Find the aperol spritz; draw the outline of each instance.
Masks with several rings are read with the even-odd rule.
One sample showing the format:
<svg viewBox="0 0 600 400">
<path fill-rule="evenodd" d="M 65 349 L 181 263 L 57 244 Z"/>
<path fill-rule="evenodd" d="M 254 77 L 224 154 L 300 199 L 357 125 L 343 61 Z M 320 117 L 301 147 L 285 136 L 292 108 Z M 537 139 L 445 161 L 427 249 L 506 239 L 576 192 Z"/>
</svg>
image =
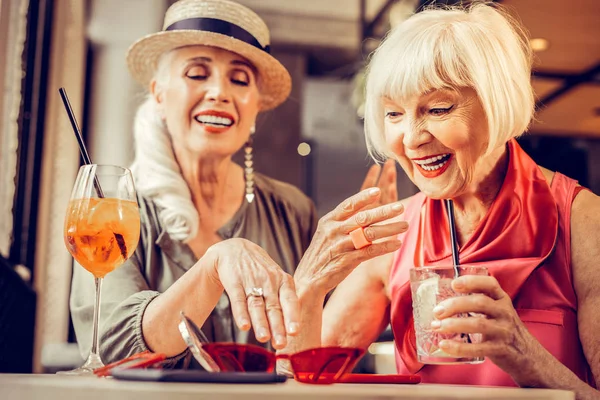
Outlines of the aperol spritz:
<svg viewBox="0 0 600 400">
<path fill-rule="evenodd" d="M 93 337 L 91 350 L 87 360 L 81 368 L 61 373 L 80 375 L 92 374 L 93 370 L 104 365 L 99 354 L 98 324 L 99 320 L 102 278 L 122 264 L 133 254 L 138 244 L 140 232 L 140 220 L 138 206 L 132 175 L 128 169 L 116 166 L 89 164 L 80 168 L 71 196 L 65 219 L 64 236 L 66 247 L 77 262 L 94 276 L 96 291 L 93 319 Z"/>
</svg>

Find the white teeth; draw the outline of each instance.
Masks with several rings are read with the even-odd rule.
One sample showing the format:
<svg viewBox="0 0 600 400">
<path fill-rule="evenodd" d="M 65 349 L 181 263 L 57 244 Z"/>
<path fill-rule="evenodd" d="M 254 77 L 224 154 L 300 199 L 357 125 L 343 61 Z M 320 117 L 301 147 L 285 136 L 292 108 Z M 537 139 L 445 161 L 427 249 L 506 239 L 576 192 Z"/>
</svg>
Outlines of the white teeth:
<svg viewBox="0 0 600 400">
<path fill-rule="evenodd" d="M 447 162 L 448 161 L 444 161 L 443 163 L 435 165 L 436 166 L 427 166 L 421 165 L 422 168 L 428 171 L 434 171 L 444 166 Z"/>
<path fill-rule="evenodd" d="M 432 157 L 427 159 L 421 160 L 414 160 L 414 162 L 422 166 L 433 163 L 434 162 L 440 160 L 449 155 L 449 153 L 447 154 L 445 154 Z"/>
<path fill-rule="evenodd" d="M 233 124 L 233 120 L 229 118 L 216 116 L 214 115 L 200 115 L 195 118 L 198 122 L 208 124 L 218 125 L 225 126 L 230 126 Z"/>
<path fill-rule="evenodd" d="M 441 168 L 448 162 L 450 153 L 440 155 L 421 160 L 415 160 L 413 161 L 426 171 L 434 171 Z M 440 160 L 445 159 L 443 158 L 447 158 L 443 162 L 432 165 L 430 165 Z"/>
</svg>

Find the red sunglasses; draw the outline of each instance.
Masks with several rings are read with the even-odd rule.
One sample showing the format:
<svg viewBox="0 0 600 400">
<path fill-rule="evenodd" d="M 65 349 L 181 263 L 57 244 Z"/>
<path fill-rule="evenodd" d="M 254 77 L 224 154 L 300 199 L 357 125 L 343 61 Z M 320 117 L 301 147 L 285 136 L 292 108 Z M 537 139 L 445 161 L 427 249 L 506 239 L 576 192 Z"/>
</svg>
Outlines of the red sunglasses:
<svg viewBox="0 0 600 400">
<path fill-rule="evenodd" d="M 282 359 L 290 362 L 295 380 L 303 383 L 320 384 L 329 384 L 343 381 L 343 377 L 352 371 L 357 362 L 364 353 L 364 349 L 341 347 L 326 347 L 305 350 L 294 354 L 276 354 L 259 346 L 248 344 L 224 343 L 209 343 L 204 335 L 194 322 L 181 313 L 181 320 L 179 327 L 182 336 L 196 360 L 209 372 L 217 373 L 222 372 L 261 372 L 274 373 L 277 359 Z M 109 376 L 114 368 L 160 368 L 166 357 L 160 353 L 153 353 L 146 351 L 97 369 L 93 372 L 98 376 Z"/>
<path fill-rule="evenodd" d="M 300 382 L 318 384 L 330 384 L 340 381 L 343 376 L 352 371 L 356 363 L 365 351 L 357 348 L 333 347 L 327 347 L 311 349 L 292 354 L 276 354 L 261 347 L 247 344 L 223 343 L 211 343 L 202 345 L 203 349 L 219 367 L 220 371 L 235 372 L 275 372 L 276 360 L 281 359 L 289 360 L 294 375 L 294 379 Z"/>
<path fill-rule="evenodd" d="M 352 370 L 356 363 L 364 353 L 364 350 L 356 348 L 334 347 L 328 347 L 305 350 L 294 354 L 276 354 L 256 345 L 229 343 L 209 343 L 205 336 L 195 323 L 181 312 L 181 320 L 179 327 L 181 335 L 195 358 L 208 372 L 274 372 L 277 359 L 289 360 L 292 368 L 295 380 L 306 383 L 327 384 L 337 382 L 346 374 Z"/>
</svg>

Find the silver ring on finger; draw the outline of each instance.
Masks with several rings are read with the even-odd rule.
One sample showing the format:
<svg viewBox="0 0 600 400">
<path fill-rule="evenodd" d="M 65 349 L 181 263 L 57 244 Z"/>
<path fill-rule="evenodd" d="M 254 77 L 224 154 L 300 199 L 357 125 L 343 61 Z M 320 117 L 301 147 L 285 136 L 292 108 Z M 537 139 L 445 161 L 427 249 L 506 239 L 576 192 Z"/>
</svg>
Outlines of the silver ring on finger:
<svg viewBox="0 0 600 400">
<path fill-rule="evenodd" d="M 264 291 L 262 287 L 253 287 L 248 291 L 246 293 L 246 299 L 250 298 L 251 297 L 258 297 L 263 298 L 264 296 Z"/>
</svg>

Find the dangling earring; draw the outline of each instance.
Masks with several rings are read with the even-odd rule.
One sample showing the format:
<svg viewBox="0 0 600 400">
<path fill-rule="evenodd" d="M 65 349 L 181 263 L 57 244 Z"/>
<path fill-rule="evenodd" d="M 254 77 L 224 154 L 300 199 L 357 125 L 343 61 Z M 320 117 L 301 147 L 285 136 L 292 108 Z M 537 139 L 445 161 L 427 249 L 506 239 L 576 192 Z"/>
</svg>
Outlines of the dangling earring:
<svg viewBox="0 0 600 400">
<path fill-rule="evenodd" d="M 250 135 L 246 143 L 244 148 L 245 154 L 245 170 L 244 178 L 245 176 L 246 195 L 246 199 L 248 203 L 252 203 L 254 196 L 254 180 L 253 157 L 253 136 L 255 132 L 255 127 L 253 126 L 250 130 Z"/>
</svg>

